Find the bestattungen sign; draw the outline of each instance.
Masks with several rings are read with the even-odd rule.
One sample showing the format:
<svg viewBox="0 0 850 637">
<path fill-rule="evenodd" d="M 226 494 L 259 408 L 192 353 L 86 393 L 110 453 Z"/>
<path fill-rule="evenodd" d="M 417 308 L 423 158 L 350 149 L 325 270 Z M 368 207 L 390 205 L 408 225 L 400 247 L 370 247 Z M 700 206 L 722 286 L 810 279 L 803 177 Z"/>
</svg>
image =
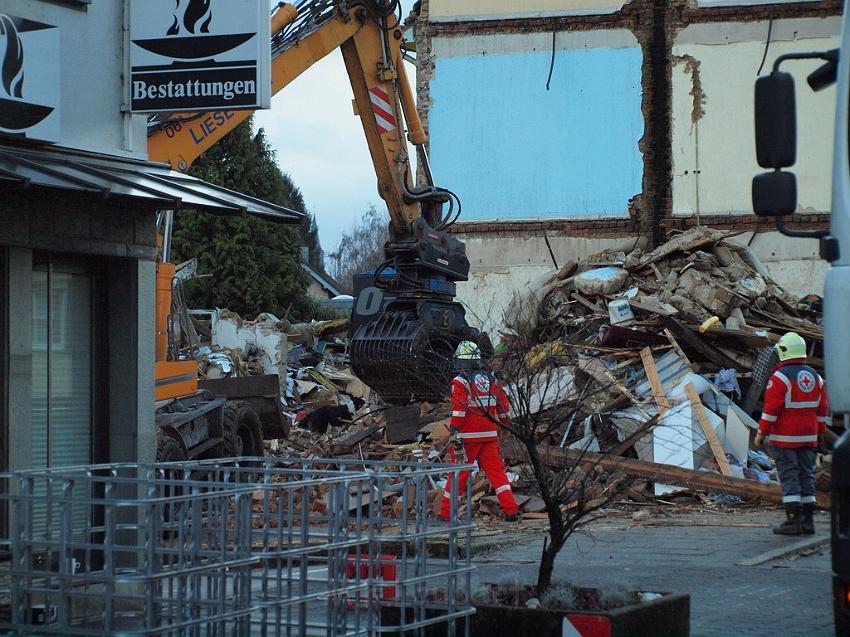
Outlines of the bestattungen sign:
<svg viewBox="0 0 850 637">
<path fill-rule="evenodd" d="M 131 112 L 167 112 L 270 108 L 271 90 L 270 59 L 270 0 L 132 0 L 131 12 L 130 93 Z"/>
</svg>

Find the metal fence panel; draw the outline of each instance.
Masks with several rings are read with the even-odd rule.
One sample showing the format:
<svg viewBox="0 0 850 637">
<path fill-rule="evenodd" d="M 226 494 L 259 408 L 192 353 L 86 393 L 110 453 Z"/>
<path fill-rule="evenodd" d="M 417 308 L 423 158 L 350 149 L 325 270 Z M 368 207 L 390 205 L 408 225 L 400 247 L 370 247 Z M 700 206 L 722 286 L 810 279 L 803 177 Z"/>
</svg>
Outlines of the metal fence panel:
<svg viewBox="0 0 850 637">
<path fill-rule="evenodd" d="M 21 472 L 6 475 L 11 493 L 0 494 L 12 513 L 9 537 L 1 540 L 5 557 L 0 563 L 0 627 L 22 634 L 232 636 L 422 634 L 438 623 L 448 636 L 468 630 L 471 565 L 467 551 L 472 527 L 469 509 L 448 524 L 434 522 L 431 496 L 444 479 L 456 481 L 464 466 L 323 459 L 242 458 L 156 465 L 120 464 Z M 436 539 L 446 552 L 443 559 L 430 556 Z M 454 494 L 451 509 L 456 515 L 459 503 Z M 36 525 L 34 511 L 45 513 Z"/>
</svg>

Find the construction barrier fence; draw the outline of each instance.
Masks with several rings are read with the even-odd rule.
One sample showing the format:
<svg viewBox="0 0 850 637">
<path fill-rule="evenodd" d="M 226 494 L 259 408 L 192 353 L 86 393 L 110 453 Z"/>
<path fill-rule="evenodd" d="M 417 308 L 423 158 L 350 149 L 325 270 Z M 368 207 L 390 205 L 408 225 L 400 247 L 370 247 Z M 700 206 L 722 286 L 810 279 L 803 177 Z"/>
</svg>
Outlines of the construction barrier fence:
<svg viewBox="0 0 850 637">
<path fill-rule="evenodd" d="M 468 633 L 468 617 L 474 612 L 470 600 L 471 564 L 468 550 L 473 526 L 469 507 L 460 508 L 455 488 L 452 492 L 452 520 L 446 523 L 433 518 L 433 496 L 447 480 L 455 484 L 464 465 L 268 457 L 206 460 L 166 464 L 117 464 L 25 471 L 0 476 L 7 486 L 0 497 L 10 513 L 10 532 L 0 539 L 0 628 L 22 635 L 133 635 L 194 636 L 411 635 Z"/>
</svg>

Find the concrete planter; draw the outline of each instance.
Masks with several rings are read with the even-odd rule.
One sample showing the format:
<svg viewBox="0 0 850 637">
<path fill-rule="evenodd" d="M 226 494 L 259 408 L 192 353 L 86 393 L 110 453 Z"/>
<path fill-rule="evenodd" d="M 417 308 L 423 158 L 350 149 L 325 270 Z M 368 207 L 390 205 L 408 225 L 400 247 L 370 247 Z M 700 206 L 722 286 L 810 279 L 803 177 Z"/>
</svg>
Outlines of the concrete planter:
<svg viewBox="0 0 850 637">
<path fill-rule="evenodd" d="M 546 609 L 535 609 L 490 605 L 476 605 L 477 613 L 470 618 L 470 637 L 492 637 L 496 635 L 509 635 L 513 637 L 562 637 L 566 636 L 597 637 L 689 637 L 690 596 L 686 594 L 664 594 L 660 598 L 609 610 L 587 610 L 565 611 Z M 381 612 L 382 624 L 390 626 L 399 624 L 399 608 L 395 606 L 383 606 Z M 424 635 L 429 637 L 446 635 L 446 627 L 443 623 L 426 628 Z M 442 613 L 436 606 L 428 612 L 428 617 L 435 617 Z M 458 634 L 463 634 L 463 621 L 458 621 Z"/>
<path fill-rule="evenodd" d="M 689 611 L 690 597 L 686 594 L 669 594 L 651 601 L 641 602 L 610 610 L 587 610 L 565 611 L 478 605 L 476 614 L 471 621 L 471 637 L 499 634 L 509 634 L 515 637 L 562 637 L 566 635 L 580 635 L 584 637 L 689 637 Z"/>
</svg>

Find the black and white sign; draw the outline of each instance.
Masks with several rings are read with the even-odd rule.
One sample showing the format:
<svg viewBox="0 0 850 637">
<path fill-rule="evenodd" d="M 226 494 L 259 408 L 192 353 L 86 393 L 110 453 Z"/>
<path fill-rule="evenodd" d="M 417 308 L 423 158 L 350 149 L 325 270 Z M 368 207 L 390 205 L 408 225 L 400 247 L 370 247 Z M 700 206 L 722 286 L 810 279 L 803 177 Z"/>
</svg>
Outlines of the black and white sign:
<svg viewBox="0 0 850 637">
<path fill-rule="evenodd" d="M 18 17 L 0 13 L 0 133 L 52 142 L 59 140 L 61 131 L 60 104 L 60 40 L 59 29 L 53 26 Z"/>
<path fill-rule="evenodd" d="M 130 86 L 131 110 L 135 112 L 158 112 L 253 109 L 270 107 L 271 91 L 270 52 L 270 0 L 132 0 L 131 19 L 131 81 Z"/>
</svg>

